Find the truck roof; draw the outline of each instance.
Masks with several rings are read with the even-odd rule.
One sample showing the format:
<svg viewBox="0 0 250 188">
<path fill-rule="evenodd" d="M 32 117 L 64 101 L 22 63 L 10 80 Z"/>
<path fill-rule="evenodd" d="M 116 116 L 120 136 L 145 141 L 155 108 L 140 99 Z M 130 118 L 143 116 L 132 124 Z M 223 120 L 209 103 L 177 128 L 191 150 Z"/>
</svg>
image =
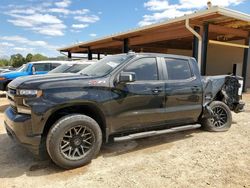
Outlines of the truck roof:
<svg viewBox="0 0 250 188">
<path fill-rule="evenodd" d="M 69 63 L 73 61 L 64 61 L 50 60 L 46 60 L 44 61 L 39 61 L 27 62 L 30 63 L 39 63 L 37 64 L 42 63 L 62 63 L 60 64 L 65 63 Z"/>
<path fill-rule="evenodd" d="M 142 52 L 138 53 L 132 52 L 127 52 L 129 53 L 124 54 L 126 53 L 120 54 L 116 54 L 119 55 L 133 55 L 133 54 L 137 56 L 151 56 L 166 57 L 175 58 L 190 59 L 194 59 L 193 57 L 180 55 L 172 54 L 156 53 L 150 53 Z"/>
</svg>

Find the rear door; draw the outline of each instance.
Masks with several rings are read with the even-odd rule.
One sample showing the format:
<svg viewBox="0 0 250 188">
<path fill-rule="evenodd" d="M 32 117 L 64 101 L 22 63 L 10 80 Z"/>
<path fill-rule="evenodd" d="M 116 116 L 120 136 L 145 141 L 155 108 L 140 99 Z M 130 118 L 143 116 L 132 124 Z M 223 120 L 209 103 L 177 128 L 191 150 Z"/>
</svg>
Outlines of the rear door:
<svg viewBox="0 0 250 188">
<path fill-rule="evenodd" d="M 163 61 L 165 85 L 165 103 L 167 123 L 172 125 L 177 124 L 183 124 L 192 123 L 196 122 L 202 110 L 202 86 L 200 76 L 195 76 L 194 70 L 192 64 L 192 62 L 188 59 L 168 58 L 164 58 Z"/>
<path fill-rule="evenodd" d="M 37 63 L 33 64 L 33 70 L 36 71 L 32 73 L 35 74 L 44 74 L 48 72 L 49 70 L 50 72 L 50 63 L 38 63 L 36 64 Z"/>
</svg>

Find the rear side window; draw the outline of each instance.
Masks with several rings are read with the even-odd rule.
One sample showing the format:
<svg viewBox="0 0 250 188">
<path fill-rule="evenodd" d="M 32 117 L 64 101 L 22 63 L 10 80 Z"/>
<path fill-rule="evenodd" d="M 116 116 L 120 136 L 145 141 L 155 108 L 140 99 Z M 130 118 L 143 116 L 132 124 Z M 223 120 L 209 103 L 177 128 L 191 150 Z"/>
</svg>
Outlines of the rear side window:
<svg viewBox="0 0 250 188">
<path fill-rule="evenodd" d="M 56 63 L 51 63 L 51 70 L 52 70 L 61 65 L 62 64 Z"/>
<path fill-rule="evenodd" d="M 167 69 L 168 76 L 168 80 L 184 80 L 188 79 L 192 77 L 191 68 L 190 70 L 189 62 L 186 60 L 179 59 L 175 59 L 165 58 L 166 65 Z"/>
<path fill-rule="evenodd" d="M 36 72 L 41 71 L 50 71 L 50 64 L 48 63 L 38 63 L 40 64 L 36 64 L 32 65 L 34 66 Z"/>
<path fill-rule="evenodd" d="M 136 80 L 158 80 L 158 74 L 157 63 L 155 58 L 143 58 L 134 62 L 128 66 L 124 69 L 124 72 L 134 72 L 135 74 Z"/>
</svg>

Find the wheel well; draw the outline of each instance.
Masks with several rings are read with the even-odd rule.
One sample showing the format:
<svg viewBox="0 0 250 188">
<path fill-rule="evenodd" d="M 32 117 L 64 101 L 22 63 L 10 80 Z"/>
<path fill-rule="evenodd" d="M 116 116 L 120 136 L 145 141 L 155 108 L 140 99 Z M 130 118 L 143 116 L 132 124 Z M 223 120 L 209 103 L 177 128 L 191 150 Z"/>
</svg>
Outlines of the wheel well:
<svg viewBox="0 0 250 188">
<path fill-rule="evenodd" d="M 94 119 L 99 125 L 102 131 L 104 141 L 106 138 L 105 139 L 106 133 L 106 125 L 105 118 L 101 111 L 97 108 L 95 106 L 87 105 L 79 105 L 75 106 L 72 106 L 63 108 L 56 111 L 49 117 L 45 124 L 42 136 L 45 139 L 52 125 L 58 120 L 62 117 L 67 115 L 76 113 L 79 114 L 83 114 L 88 116 Z"/>
</svg>

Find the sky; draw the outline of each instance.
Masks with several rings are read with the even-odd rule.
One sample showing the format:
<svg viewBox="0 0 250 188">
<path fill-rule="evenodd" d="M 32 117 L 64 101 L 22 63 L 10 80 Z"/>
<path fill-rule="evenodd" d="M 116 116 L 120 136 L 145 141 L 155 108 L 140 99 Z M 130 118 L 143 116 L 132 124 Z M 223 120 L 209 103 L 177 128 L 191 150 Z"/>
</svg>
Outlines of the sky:
<svg viewBox="0 0 250 188">
<path fill-rule="evenodd" d="M 7 56 L 18 53 L 25 55 L 28 53 L 40 53 L 50 57 L 57 56 L 61 54 L 55 49 L 84 41 L 94 40 L 104 36 L 125 31 L 139 27 L 155 23 L 176 17 L 191 13 L 197 10 L 201 10 L 206 8 L 207 0 L 0 0 L 0 57 Z M 250 14 L 250 0 L 211 0 L 212 4 L 230 8 L 239 11 Z"/>
</svg>

